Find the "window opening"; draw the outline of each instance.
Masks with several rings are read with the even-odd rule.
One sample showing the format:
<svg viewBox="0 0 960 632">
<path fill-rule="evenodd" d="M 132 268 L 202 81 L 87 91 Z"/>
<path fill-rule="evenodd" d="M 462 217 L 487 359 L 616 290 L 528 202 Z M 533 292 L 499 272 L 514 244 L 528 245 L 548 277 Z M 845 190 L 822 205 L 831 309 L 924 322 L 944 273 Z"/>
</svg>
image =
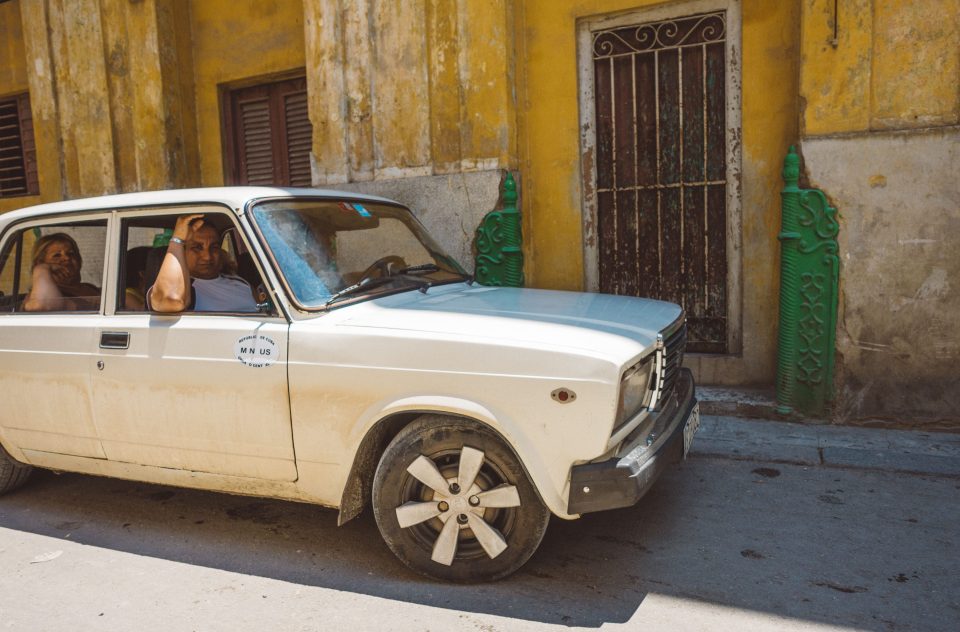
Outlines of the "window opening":
<svg viewBox="0 0 960 632">
<path fill-rule="evenodd" d="M 26 93 L 17 96 L 0 99 L 0 198 L 40 194 L 37 174 L 35 142 L 29 98 Z"/>
<path fill-rule="evenodd" d="M 146 312 L 146 293 L 156 280 L 163 262 L 176 220 L 182 213 L 177 214 L 151 215 L 127 218 L 122 221 L 122 258 L 120 268 L 120 282 L 117 287 L 118 312 Z M 203 212 L 205 221 L 216 227 L 221 236 L 222 274 L 241 277 L 247 282 L 252 290 L 257 290 L 258 303 L 261 296 L 266 300 L 266 287 L 250 253 L 229 216 L 218 212 L 208 212 L 203 209 L 189 209 L 188 214 Z M 275 309 L 271 307 L 268 313 L 275 314 Z"/>
<path fill-rule="evenodd" d="M 294 79 L 229 90 L 225 95 L 224 124 L 226 180 L 229 184 L 311 186 L 310 152 L 312 144 L 312 127 L 308 115 L 306 79 Z"/>
<path fill-rule="evenodd" d="M 91 222 L 58 224 L 22 229 L 11 237 L 10 245 L 0 265 L 0 312 L 98 312 L 101 302 L 106 234 L 106 220 Z M 42 264 L 45 272 L 37 272 Z M 34 284 L 38 289 L 34 295 Z"/>
</svg>

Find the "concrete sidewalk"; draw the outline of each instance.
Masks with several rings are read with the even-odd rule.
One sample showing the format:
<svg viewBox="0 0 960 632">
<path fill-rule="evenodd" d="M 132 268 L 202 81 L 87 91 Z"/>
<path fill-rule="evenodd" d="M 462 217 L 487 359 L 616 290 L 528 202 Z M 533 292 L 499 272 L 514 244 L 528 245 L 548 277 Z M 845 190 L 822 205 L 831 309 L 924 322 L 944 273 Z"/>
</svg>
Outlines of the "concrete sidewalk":
<svg viewBox="0 0 960 632">
<path fill-rule="evenodd" d="M 793 423 L 768 420 L 757 420 L 726 416 L 703 415 L 700 428 L 690 452 L 701 456 L 876 470 L 891 472 L 960 477 L 960 434 Z"/>
</svg>

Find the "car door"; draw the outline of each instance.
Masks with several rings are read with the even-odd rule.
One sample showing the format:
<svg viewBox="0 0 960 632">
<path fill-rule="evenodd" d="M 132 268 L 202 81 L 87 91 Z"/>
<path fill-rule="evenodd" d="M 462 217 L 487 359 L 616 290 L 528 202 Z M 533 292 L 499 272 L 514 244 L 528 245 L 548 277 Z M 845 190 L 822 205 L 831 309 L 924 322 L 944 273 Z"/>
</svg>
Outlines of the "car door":
<svg viewBox="0 0 960 632">
<path fill-rule="evenodd" d="M 112 237 L 118 244 L 114 269 L 125 274 L 112 274 L 106 312 L 96 329 L 95 349 L 99 364 L 91 379 L 96 423 L 105 454 L 110 460 L 183 470 L 278 481 L 291 481 L 297 478 L 291 429 L 286 365 L 289 322 L 278 313 L 211 313 L 189 312 L 172 315 L 151 313 L 125 305 L 125 278 L 137 276 L 126 271 L 126 253 L 148 244 L 161 257 L 165 251 L 164 229 L 172 227 L 176 218 L 168 208 L 161 212 L 147 210 L 119 213 Z M 216 217 L 221 226 L 237 228 L 234 220 L 221 209 L 193 207 L 182 211 Z"/>
<path fill-rule="evenodd" d="M 96 364 L 92 346 L 102 304 L 108 221 L 105 213 L 52 218 L 17 225 L 5 236 L 0 264 L 0 388 L 3 394 L 0 418 L 4 438 L 24 451 L 28 459 L 38 452 L 98 458 L 105 456 L 97 433 L 90 390 L 90 374 Z M 39 264 L 59 244 L 79 252 L 79 283 L 91 290 L 96 299 L 54 307 L 26 307 L 26 298 L 31 291 L 35 254 Z"/>
</svg>

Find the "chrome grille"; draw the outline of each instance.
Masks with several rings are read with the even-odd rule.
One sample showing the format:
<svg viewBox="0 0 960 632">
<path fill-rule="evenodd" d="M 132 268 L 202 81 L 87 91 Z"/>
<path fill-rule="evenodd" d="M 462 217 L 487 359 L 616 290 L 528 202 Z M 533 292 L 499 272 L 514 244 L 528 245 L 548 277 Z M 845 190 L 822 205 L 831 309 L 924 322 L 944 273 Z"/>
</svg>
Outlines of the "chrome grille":
<svg viewBox="0 0 960 632">
<path fill-rule="evenodd" d="M 681 317 L 677 322 L 661 332 L 658 336 L 657 365 L 657 379 L 655 399 L 653 406 L 653 410 L 659 410 L 671 393 L 673 389 L 682 366 L 687 330 L 685 319 Z"/>
</svg>

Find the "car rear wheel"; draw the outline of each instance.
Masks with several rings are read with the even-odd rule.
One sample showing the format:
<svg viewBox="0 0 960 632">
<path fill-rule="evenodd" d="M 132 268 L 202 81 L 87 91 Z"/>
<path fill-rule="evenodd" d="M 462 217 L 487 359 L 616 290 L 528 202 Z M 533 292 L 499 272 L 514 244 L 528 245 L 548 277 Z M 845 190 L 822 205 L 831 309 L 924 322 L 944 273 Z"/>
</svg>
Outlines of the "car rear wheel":
<svg viewBox="0 0 960 632">
<path fill-rule="evenodd" d="M 16 461 L 0 445 L 0 495 L 11 491 L 23 485 L 29 477 L 33 469 L 31 466 L 20 463 Z"/>
<path fill-rule="evenodd" d="M 509 575 L 525 563 L 538 547 L 549 520 L 549 513 L 513 453 L 495 433 L 479 424 L 439 415 L 425 415 L 401 431 L 388 446 L 379 463 L 373 482 L 373 508 L 378 526 L 385 541 L 397 557 L 413 570 L 437 579 L 460 582 L 492 581 Z"/>
</svg>

